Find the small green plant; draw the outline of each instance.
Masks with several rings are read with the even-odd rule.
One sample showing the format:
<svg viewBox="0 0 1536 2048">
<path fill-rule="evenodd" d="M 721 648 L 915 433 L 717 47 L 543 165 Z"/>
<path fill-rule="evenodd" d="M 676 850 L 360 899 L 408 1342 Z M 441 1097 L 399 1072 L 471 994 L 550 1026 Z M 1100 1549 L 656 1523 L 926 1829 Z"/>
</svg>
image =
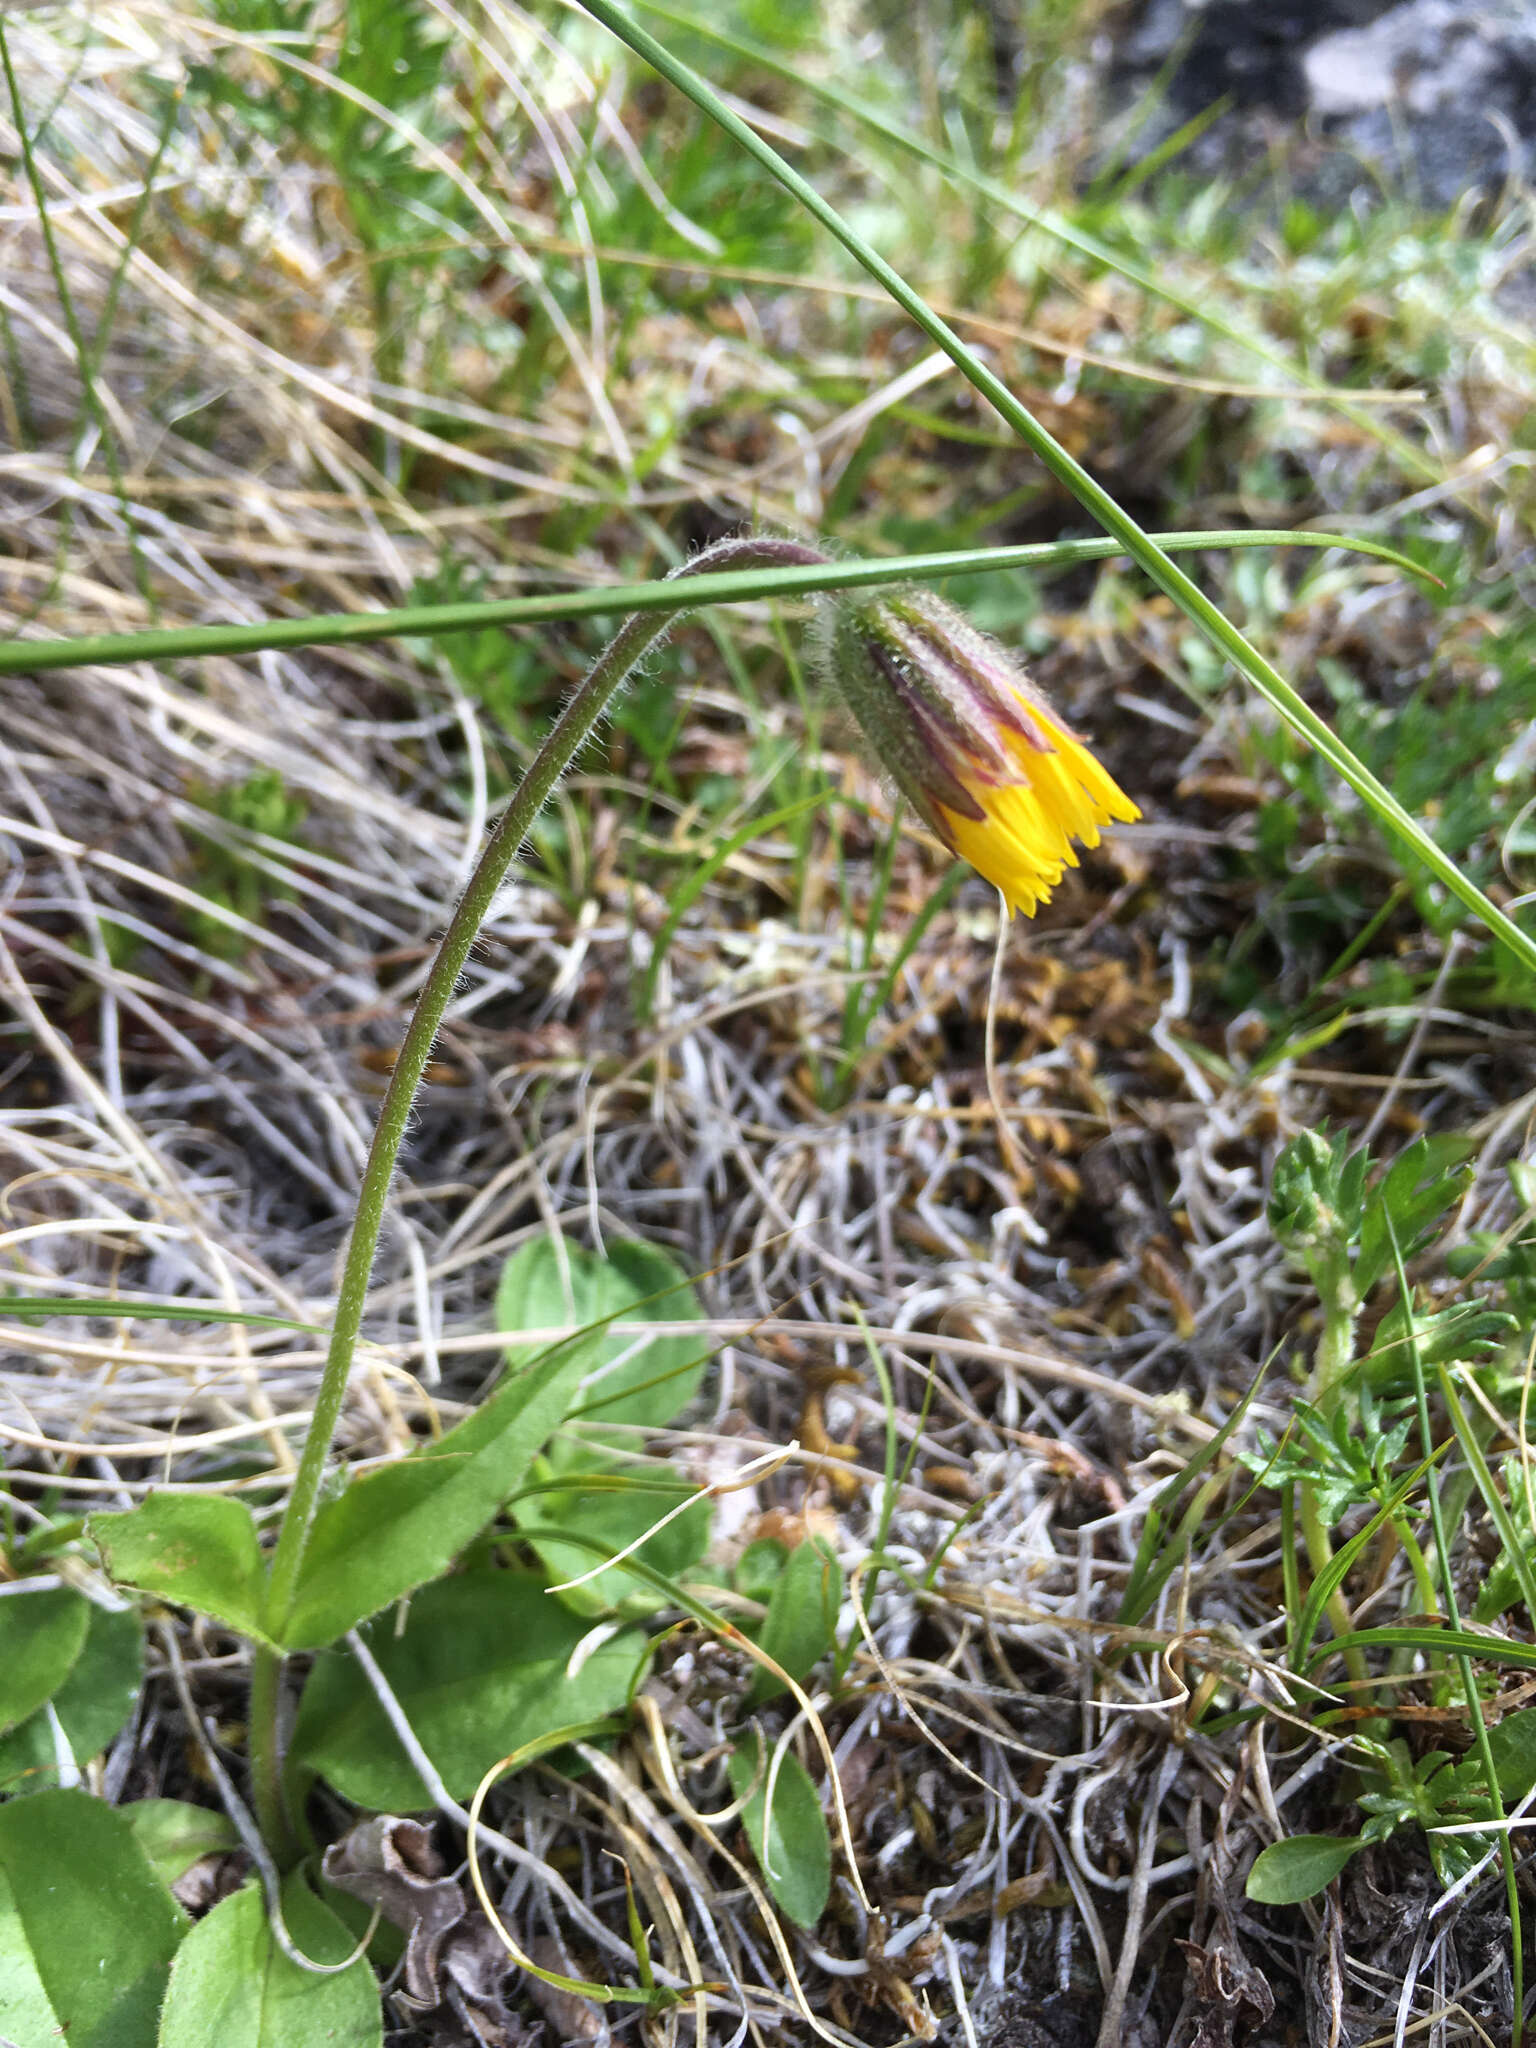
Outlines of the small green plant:
<svg viewBox="0 0 1536 2048">
<path fill-rule="evenodd" d="M 1285 1526 L 1298 1519 L 1317 1588 L 1325 1589 L 1326 1610 L 1340 1638 L 1351 1632 L 1342 1593 L 1343 1557 L 1336 1561 L 1330 1533 L 1352 1508 L 1374 1508 L 1370 1534 L 1401 1546 L 1410 1561 L 1419 1600 L 1433 1612 L 1435 1576 L 1415 1532 L 1416 1513 L 1400 1491 L 1396 1473 L 1408 1444 L 1426 1370 L 1439 1371 L 1454 1402 L 1445 1368 L 1455 1361 L 1487 1360 L 1515 1327 L 1506 1309 L 1470 1300 L 1427 1311 L 1402 1295 L 1380 1320 L 1363 1352 L 1357 1342 L 1362 1313 L 1377 1287 L 1426 1246 L 1465 1188 L 1469 1147 L 1459 1137 L 1417 1138 L 1378 1176 L 1365 1149 L 1350 1151 L 1346 1138 L 1308 1130 L 1289 1143 L 1275 1161 L 1269 1205 L 1269 1221 L 1279 1244 L 1313 1282 L 1322 1324 L 1288 1439 L 1239 1454 L 1250 1470 L 1281 1490 Z M 1286 1549 L 1292 1625 L 1304 1611 L 1294 1557 Z M 1292 1637 L 1293 1660 L 1306 1657 L 1311 1630 Z M 1364 1678 L 1363 1661 L 1356 1651 L 1347 1656 L 1352 1678 Z"/>
<path fill-rule="evenodd" d="M 1405 1826 L 1422 1829 L 1437 1878 L 1446 1887 L 1460 1880 L 1497 1845 L 1497 1833 L 1477 1826 L 1502 1819 L 1505 1808 L 1526 1798 L 1536 1787 L 1536 1708 L 1513 1712 L 1487 1733 L 1497 1778 L 1497 1793 L 1491 1793 L 1480 1756 L 1458 1758 L 1436 1748 L 1415 1756 L 1404 1738 L 1379 1741 L 1359 1735 L 1350 1739 L 1347 1752 L 1358 1768 L 1360 1788 L 1354 1802 L 1366 1817 L 1357 1831 L 1344 1836 L 1299 1835 L 1268 1845 L 1254 1862 L 1247 1879 L 1247 1896 L 1262 1904 L 1296 1904 L 1321 1892 L 1367 1845 L 1385 1842 Z"/>
<path fill-rule="evenodd" d="M 192 793 L 200 807 L 235 830 L 232 835 L 197 831 L 196 884 L 209 903 L 239 918 L 245 926 L 261 926 L 268 901 L 289 898 L 293 891 L 269 875 L 241 850 L 240 835 L 255 835 L 299 845 L 307 808 L 302 798 L 289 793 L 279 772 L 264 768 L 242 781 Z M 248 933 L 212 912 L 187 911 L 190 934 L 202 949 L 221 959 L 240 959 L 252 944 Z"/>
<path fill-rule="evenodd" d="M 1406 1261 L 1419 1252 L 1465 1189 L 1470 1145 L 1458 1137 L 1417 1138 L 1376 1181 L 1370 1181 L 1372 1157 L 1363 1149 L 1350 1152 L 1347 1137 L 1308 1131 L 1284 1148 L 1274 1168 L 1268 1214 L 1277 1243 L 1310 1275 L 1324 1318 L 1309 1384 L 1309 1395 L 1326 1414 L 1339 1400 L 1344 1378 L 1354 1363 L 1356 1324 L 1371 1291 L 1394 1270 L 1394 1246 Z"/>
<path fill-rule="evenodd" d="M 1487 1727 L 1472 1659 L 1486 1641 L 1461 1626 L 1447 1540 L 1447 1499 L 1462 1507 L 1477 1493 L 1502 1540 L 1492 1604 L 1501 1614 L 1518 1596 L 1536 1616 L 1536 1562 L 1514 1470 L 1502 1487 L 1485 1454 L 1500 1396 L 1497 1361 L 1520 1325 L 1506 1306 L 1479 1299 L 1423 1308 L 1410 1287 L 1406 1261 L 1425 1249 L 1465 1189 L 1468 1147 L 1457 1138 L 1418 1139 L 1378 1174 L 1368 1153 L 1326 1133 L 1302 1132 L 1275 1162 L 1269 1214 L 1278 1242 L 1314 1283 L 1322 1325 L 1306 1387 L 1286 1439 L 1238 1456 L 1282 1497 L 1282 1552 L 1294 1669 L 1305 1674 L 1341 1654 L 1352 1683 L 1373 1690 L 1378 1712 L 1346 1742 L 1361 1775 L 1356 1801 L 1366 1818 L 1353 1836 L 1297 1836 L 1267 1847 L 1249 1872 L 1249 1897 L 1272 1905 L 1305 1900 L 1334 1879 L 1359 1850 L 1412 1824 L 1425 1830 L 1436 1874 L 1449 1885 L 1495 1849 L 1503 1861 L 1519 1973 L 1519 1917 L 1505 1809 L 1536 1787 L 1536 1712 L 1525 1710 Z M 1415 1653 L 1430 1648 L 1438 1708 L 1466 1714 L 1473 1746 L 1459 1762 L 1442 1749 L 1418 1755 L 1390 1731 L 1394 1687 L 1371 1674 L 1365 1658 L 1372 1647 L 1391 1651 L 1390 1673 L 1406 1673 Z M 1410 1567 L 1401 1621 L 1355 1629 L 1341 1589 L 1373 1543 L 1401 1549 Z M 1364 1345 L 1358 1340 L 1374 1290 L 1390 1281 L 1396 1297 Z M 1304 1596 L 1289 1538 L 1299 1518 L 1314 1582 Z M 1335 1551 L 1330 1535 L 1344 1516 L 1368 1509 L 1370 1517 Z M 1428 1398 L 1434 1381 L 1451 1434 L 1436 1441 Z M 1471 1375 L 1478 1379 L 1479 1405 L 1469 1410 L 1457 1383 Z M 1416 1423 L 1421 1463 L 1402 1474 Z M 1334 1625 L 1334 1643 L 1315 1641 L 1324 1613 Z M 1491 1274 L 1500 1261 L 1487 1255 L 1472 1269 Z M 1518 1661 L 1524 1645 L 1487 1651 Z M 1439 1466 L 1450 1458 L 1456 1466 L 1442 1482 Z"/>
<path fill-rule="evenodd" d="M 1310 1402 L 1298 1401 L 1292 1411 L 1291 1432 L 1279 1443 L 1267 1438 L 1263 1429 L 1256 1431 L 1256 1450 L 1237 1452 L 1238 1460 L 1272 1487 L 1306 1486 L 1311 1489 L 1318 1514 L 1327 1528 L 1335 1527 L 1352 1508 L 1382 1505 L 1394 1489 L 1394 1474 L 1413 1425 L 1411 1400 L 1381 1404 L 1363 1387 L 1357 1413 L 1351 1415 L 1342 1404 L 1328 1417 Z"/>
</svg>

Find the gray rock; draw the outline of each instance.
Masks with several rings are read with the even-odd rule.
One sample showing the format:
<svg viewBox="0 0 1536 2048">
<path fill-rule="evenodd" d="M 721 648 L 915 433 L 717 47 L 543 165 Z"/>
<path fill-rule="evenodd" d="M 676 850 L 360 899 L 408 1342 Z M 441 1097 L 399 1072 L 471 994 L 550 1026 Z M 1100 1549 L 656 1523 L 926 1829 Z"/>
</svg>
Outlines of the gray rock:
<svg viewBox="0 0 1536 2048">
<path fill-rule="evenodd" d="M 1470 7 L 1461 0 L 1407 0 L 1365 27 L 1322 36 L 1307 49 L 1302 61 L 1310 109 L 1365 156 L 1412 170 L 1423 198 L 1436 205 L 1449 205 L 1470 185 L 1485 187 L 1528 177 L 1536 166 L 1536 12 L 1519 0 L 1484 0 Z"/>
<path fill-rule="evenodd" d="M 1471 188 L 1487 191 L 1536 175 L 1536 0 L 1261 0 L 1145 0 L 1115 41 L 1111 65 L 1112 97 L 1127 105 L 1172 61 L 1163 108 L 1137 139 L 1142 152 L 1224 96 L 1234 103 L 1182 160 L 1187 169 L 1240 172 L 1287 125 L 1305 142 L 1324 185 L 1334 188 L 1359 176 L 1349 165 L 1365 162 L 1429 206 L 1446 207 Z"/>
</svg>

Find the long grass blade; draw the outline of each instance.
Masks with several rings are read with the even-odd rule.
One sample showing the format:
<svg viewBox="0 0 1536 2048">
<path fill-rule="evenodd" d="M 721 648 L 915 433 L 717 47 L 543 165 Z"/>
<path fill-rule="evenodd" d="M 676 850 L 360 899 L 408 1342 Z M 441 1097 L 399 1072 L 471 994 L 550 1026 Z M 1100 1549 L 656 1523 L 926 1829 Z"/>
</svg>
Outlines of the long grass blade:
<svg viewBox="0 0 1536 2048">
<path fill-rule="evenodd" d="M 48 640 L 0 642 L 0 675 L 204 656 L 235 657 L 268 650 L 373 642 L 401 635 L 434 636 L 501 625 L 534 624 L 636 612 L 664 613 L 716 604 L 792 598 L 809 594 L 1020 568 L 1066 568 L 1127 553 L 1117 540 L 1083 539 L 789 567 L 701 574 L 682 582 L 664 579 L 637 584 L 591 587 L 508 599 L 418 606 L 371 612 L 263 621 L 247 626 L 194 626 Z M 1384 543 L 1307 530 L 1225 530 L 1163 534 L 1157 541 L 1166 550 L 1297 546 L 1358 551 L 1423 578 L 1427 572 Z"/>
</svg>

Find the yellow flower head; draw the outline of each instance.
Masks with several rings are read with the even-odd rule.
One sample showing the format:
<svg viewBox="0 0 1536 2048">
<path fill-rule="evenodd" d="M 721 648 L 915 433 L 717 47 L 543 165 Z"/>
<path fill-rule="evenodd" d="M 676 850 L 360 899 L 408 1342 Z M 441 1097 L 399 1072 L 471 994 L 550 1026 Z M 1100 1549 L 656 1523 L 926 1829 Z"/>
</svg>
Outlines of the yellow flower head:
<svg viewBox="0 0 1536 2048">
<path fill-rule="evenodd" d="M 932 593 L 920 592 L 844 604 L 826 612 L 829 665 L 894 781 L 945 844 L 1001 890 L 1011 911 L 1032 915 L 1078 858 L 1073 841 L 1094 848 L 1104 825 L 1142 815 L 1079 738 L 1063 723 L 1007 652 Z"/>
</svg>

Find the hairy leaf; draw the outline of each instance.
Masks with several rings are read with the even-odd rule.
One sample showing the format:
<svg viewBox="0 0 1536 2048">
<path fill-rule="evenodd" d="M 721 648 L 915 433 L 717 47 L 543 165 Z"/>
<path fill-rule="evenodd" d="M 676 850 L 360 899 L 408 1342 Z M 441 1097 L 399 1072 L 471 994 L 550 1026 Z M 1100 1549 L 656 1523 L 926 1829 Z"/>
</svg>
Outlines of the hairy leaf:
<svg viewBox="0 0 1536 2048">
<path fill-rule="evenodd" d="M 383 2037 L 378 1988 L 368 1961 L 361 1958 L 339 1973 L 315 1974 L 288 1959 L 273 1936 L 260 1887 L 251 1885 L 222 1900 L 190 1933 L 174 1962 L 158 2035 L 158 2048 L 299 2048 L 299 2044 L 326 2044 L 326 2048 L 377 2048 Z M 284 1921 L 294 1947 L 315 1962 L 337 1963 L 353 1952 L 352 1936 L 297 1874 L 286 1883 L 281 1894 Z"/>
<path fill-rule="evenodd" d="M 570 1676 L 567 1666 L 590 1625 L 546 1593 L 543 1582 L 528 1574 L 481 1567 L 428 1586 L 413 1599 L 404 1630 L 398 1635 L 387 1618 L 364 1631 L 364 1638 L 451 1795 L 467 1801 L 486 1771 L 508 1753 L 537 1736 L 624 1709 L 645 1646 L 633 1630 L 601 1642 Z M 294 1737 L 294 1754 L 357 1804 L 376 1810 L 416 1811 L 432 1803 L 359 1665 L 342 1649 L 317 1659 L 304 1693 Z"/>
<path fill-rule="evenodd" d="M 794 1549 L 770 1597 L 767 1617 L 757 1637 L 758 1645 L 800 1683 L 833 1644 L 843 1593 L 843 1575 L 835 1558 L 816 1541 L 807 1541 Z M 751 1705 L 782 1693 L 786 1688 L 772 1673 L 759 1665 L 746 1698 Z"/>
<path fill-rule="evenodd" d="M 12 1728 L 43 1706 L 63 1684 L 84 1648 L 90 1613 L 89 1603 L 72 1588 L 62 1587 L 14 1593 L 0 1600 L 0 1728 Z"/>
<path fill-rule="evenodd" d="M 107 1747 L 131 1715 L 143 1677 L 143 1631 L 137 1615 L 130 1611 L 111 1611 L 81 1602 L 89 1607 L 84 1642 L 74 1665 L 47 1703 L 0 1739 L 0 1790 L 35 1790 L 51 1783 L 58 1771 L 59 1757 L 50 1706 L 75 1764 L 83 1766 Z"/>
<path fill-rule="evenodd" d="M 254 1522 L 247 1506 L 227 1496 L 157 1492 L 129 1512 L 91 1514 L 86 1529 L 100 1547 L 108 1573 L 114 1580 L 207 1615 L 253 1640 L 266 1641 L 261 1612 L 265 1575 Z"/>
<path fill-rule="evenodd" d="M 321 1648 L 394 1601 L 440 1575 L 496 1513 L 523 1478 L 538 1450 L 562 1419 L 583 1373 L 591 1368 L 597 1337 L 583 1336 L 557 1346 L 506 1383 L 487 1402 L 430 1449 L 353 1481 L 338 1497 L 323 1504 L 316 1515 L 291 1611 L 277 1626 L 285 1649 Z"/>
<path fill-rule="evenodd" d="M 80 1790 L 52 1788 L 0 1806 L 0 2039 L 23 2048 L 137 2048 L 151 2041 L 173 1954 L 187 1928 L 186 1918 L 155 1875 L 122 1814 Z"/>
</svg>

